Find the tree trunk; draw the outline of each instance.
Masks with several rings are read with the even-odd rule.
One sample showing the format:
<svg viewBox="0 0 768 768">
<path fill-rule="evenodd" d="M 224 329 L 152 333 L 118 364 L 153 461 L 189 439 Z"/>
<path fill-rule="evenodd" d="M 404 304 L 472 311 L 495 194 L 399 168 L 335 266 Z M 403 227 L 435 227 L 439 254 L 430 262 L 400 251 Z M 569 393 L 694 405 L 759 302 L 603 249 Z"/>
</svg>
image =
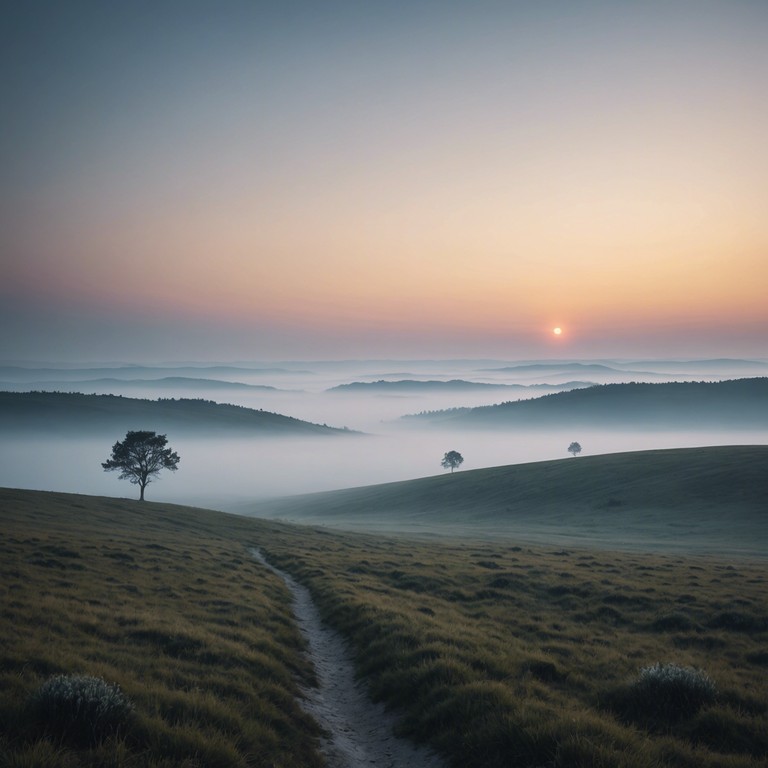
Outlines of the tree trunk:
<svg viewBox="0 0 768 768">
<path fill-rule="evenodd" d="M 144 493 L 146 484 L 141 484 L 140 487 L 140 497 L 139 501 L 144 501 Z"/>
</svg>

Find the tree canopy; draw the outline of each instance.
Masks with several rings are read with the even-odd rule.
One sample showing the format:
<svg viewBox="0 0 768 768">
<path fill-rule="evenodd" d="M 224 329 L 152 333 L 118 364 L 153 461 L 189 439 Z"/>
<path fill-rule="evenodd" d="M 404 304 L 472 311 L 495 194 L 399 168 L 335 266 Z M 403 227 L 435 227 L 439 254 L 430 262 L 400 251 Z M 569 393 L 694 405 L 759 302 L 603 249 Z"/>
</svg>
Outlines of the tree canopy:
<svg viewBox="0 0 768 768">
<path fill-rule="evenodd" d="M 445 453 L 440 465 L 446 469 L 450 469 L 452 472 L 462 464 L 464 460 L 461 454 L 456 451 L 450 451 Z"/>
<path fill-rule="evenodd" d="M 180 458 L 170 447 L 166 447 L 168 442 L 166 435 L 159 435 L 152 431 L 128 431 L 124 440 L 114 444 L 110 458 L 101 464 L 105 471 L 120 471 L 119 478 L 140 486 L 140 501 L 144 500 L 145 487 L 164 469 L 176 472 Z"/>
<path fill-rule="evenodd" d="M 575 457 L 582 451 L 582 447 L 579 443 L 574 441 L 569 446 L 567 450 Z"/>
</svg>

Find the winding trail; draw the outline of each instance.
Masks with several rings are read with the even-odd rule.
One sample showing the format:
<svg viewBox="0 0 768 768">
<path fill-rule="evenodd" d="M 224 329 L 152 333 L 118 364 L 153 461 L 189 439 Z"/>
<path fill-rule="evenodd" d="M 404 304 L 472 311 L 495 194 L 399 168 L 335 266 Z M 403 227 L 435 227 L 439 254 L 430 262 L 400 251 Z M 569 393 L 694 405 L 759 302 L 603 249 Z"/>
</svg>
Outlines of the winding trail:
<svg viewBox="0 0 768 768">
<path fill-rule="evenodd" d="M 315 669 L 319 683 L 318 687 L 302 689 L 306 698 L 299 703 L 329 734 L 322 742 L 322 751 L 328 762 L 329 768 L 361 768 L 365 766 L 380 768 L 444 768 L 445 762 L 432 752 L 395 736 L 393 729 L 398 720 L 381 705 L 370 700 L 363 685 L 356 680 L 351 655 L 342 636 L 324 625 L 307 588 L 299 584 L 288 574 L 268 563 L 261 551 L 255 548 L 250 550 L 255 558 L 283 579 L 293 596 L 293 608 L 300 630 L 308 644 L 308 652 Z"/>
</svg>

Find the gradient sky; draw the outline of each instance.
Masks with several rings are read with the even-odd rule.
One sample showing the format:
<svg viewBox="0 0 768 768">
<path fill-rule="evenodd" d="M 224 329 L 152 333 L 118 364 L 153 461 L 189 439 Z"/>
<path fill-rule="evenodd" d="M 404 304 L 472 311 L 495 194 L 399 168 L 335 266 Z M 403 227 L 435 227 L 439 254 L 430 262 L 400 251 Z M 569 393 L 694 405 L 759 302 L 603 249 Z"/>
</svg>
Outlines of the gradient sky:
<svg viewBox="0 0 768 768">
<path fill-rule="evenodd" d="M 768 1 L 688 0 L 390 2 L 202 2 L 29 1 L 4 4 L 0 84 L 4 116 L 0 124 L 0 360 L 131 360 L 433 357 L 768 356 Z"/>
</svg>

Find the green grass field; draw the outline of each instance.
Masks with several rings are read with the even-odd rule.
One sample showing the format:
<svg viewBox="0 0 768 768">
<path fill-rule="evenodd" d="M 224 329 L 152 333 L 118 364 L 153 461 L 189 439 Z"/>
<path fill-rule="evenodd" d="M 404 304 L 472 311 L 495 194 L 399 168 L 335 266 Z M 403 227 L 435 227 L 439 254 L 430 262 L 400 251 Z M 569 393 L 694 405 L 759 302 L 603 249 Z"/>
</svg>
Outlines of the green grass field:
<svg viewBox="0 0 768 768">
<path fill-rule="evenodd" d="M 376 698 L 405 713 L 402 730 L 412 739 L 431 743 L 453 766 L 542 768 L 759 768 L 768 760 L 768 585 L 764 559 L 745 554 L 721 556 L 695 551 L 646 552 L 618 547 L 616 532 L 595 546 L 538 543 L 497 527 L 496 537 L 425 536 L 427 518 L 396 536 L 288 524 L 164 504 L 0 489 L 0 766 L 168 766 L 321 766 L 315 727 L 298 706 L 299 685 L 312 680 L 282 582 L 247 555 L 253 545 L 309 587 L 325 618 L 351 641 L 359 670 Z M 91 674 L 119 685 L 136 709 L 121 733 L 89 746 L 72 744 L 29 716 L 29 697 L 50 675 Z M 703 704 L 666 700 L 660 692 L 641 700 L 635 683 L 641 670 L 659 663 L 704 671 L 717 692 Z M 563 460 L 563 471 L 619 480 L 612 457 Z M 702 455 L 669 452 L 689 485 L 702 474 Z M 715 477 L 710 453 L 705 511 L 717 491 L 723 501 L 731 466 Z M 411 488 L 465 480 L 464 494 L 482 486 L 475 472 L 418 481 Z M 534 488 L 534 481 L 519 467 L 487 471 L 485 493 L 492 497 L 492 474 L 516 473 L 512 487 Z M 664 509 L 689 521 L 698 506 L 680 491 Z M 755 551 L 762 546 L 759 514 L 746 515 L 758 486 L 740 509 L 745 530 L 752 520 Z M 649 494 L 661 493 L 651 478 L 663 478 L 667 451 L 645 481 Z M 624 478 L 624 524 L 632 522 L 631 485 Z M 764 456 L 760 449 L 744 449 L 735 465 L 749 475 L 747 455 Z M 714 550 L 721 527 L 707 529 Z M 645 471 L 653 469 L 654 457 L 643 457 Z M 603 493 L 585 486 L 582 497 Z"/>
<path fill-rule="evenodd" d="M 763 563 L 698 556 L 662 555 L 520 545 L 505 537 L 492 542 L 423 541 L 289 528 L 276 530 L 263 547 L 274 561 L 309 585 L 328 622 L 350 638 L 376 697 L 407 712 L 405 731 L 414 738 L 428 741 L 458 766 L 523 766 L 656 768 L 660 766 L 762 766 L 768 754 L 768 654 L 768 580 Z M 702 669 L 716 682 L 718 699 L 704 709 L 674 722 L 632 715 L 631 683 L 641 669 L 659 663 Z"/>
<path fill-rule="evenodd" d="M 313 674 L 302 655 L 302 643 L 290 611 L 288 593 L 281 581 L 250 558 L 243 543 L 260 538 L 253 522 L 211 511 L 124 500 L 3 489 L 0 493 L 0 613 L 0 766 L 163 766 L 321 766 L 313 741 L 318 729 L 297 706 L 298 681 L 310 682 Z M 135 718 L 125 733 L 91 749 L 77 748 L 30 721 L 26 705 L 28 697 L 46 678 L 59 673 L 93 675 L 118 684 L 135 706 Z"/>
<path fill-rule="evenodd" d="M 582 545 L 648 551 L 670 550 L 765 556 L 768 537 L 768 445 L 754 445 L 647 451 L 588 456 L 451 473 L 415 480 L 298 496 L 240 507 L 239 511 L 265 517 L 368 531 L 424 533 L 479 538 L 503 535 L 531 541 Z"/>
</svg>

